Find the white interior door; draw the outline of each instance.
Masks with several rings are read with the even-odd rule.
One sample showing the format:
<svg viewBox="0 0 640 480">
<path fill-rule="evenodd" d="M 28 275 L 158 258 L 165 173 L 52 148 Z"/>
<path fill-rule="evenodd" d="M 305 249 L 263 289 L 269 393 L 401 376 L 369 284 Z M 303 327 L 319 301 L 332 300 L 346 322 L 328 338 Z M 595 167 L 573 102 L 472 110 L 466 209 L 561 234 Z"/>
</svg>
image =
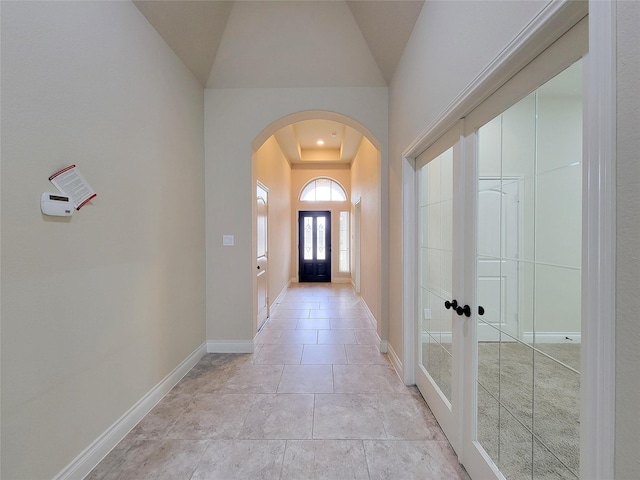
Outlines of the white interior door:
<svg viewBox="0 0 640 480">
<path fill-rule="evenodd" d="M 477 336 L 479 341 L 500 341 L 499 331 L 508 332 L 516 338 L 521 334 L 519 315 L 520 280 L 517 261 L 520 256 L 521 221 L 519 196 L 520 184 L 516 179 L 507 179 L 507 183 L 501 182 L 500 178 L 480 178 L 478 184 L 478 224 L 477 231 L 478 271 L 477 296 L 485 301 L 483 322 L 478 325 Z"/>
<path fill-rule="evenodd" d="M 268 317 L 269 313 L 268 281 L 268 191 L 266 187 L 258 183 L 257 188 L 256 206 L 257 232 L 257 314 L 257 329 L 260 329 Z"/>
</svg>

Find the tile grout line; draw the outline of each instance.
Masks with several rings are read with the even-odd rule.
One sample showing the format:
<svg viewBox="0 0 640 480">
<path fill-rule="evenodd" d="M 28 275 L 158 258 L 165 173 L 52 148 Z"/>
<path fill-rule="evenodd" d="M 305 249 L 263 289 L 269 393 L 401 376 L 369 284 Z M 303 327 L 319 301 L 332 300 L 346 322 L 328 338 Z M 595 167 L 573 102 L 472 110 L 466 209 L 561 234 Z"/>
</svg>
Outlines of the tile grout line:
<svg viewBox="0 0 640 480">
<path fill-rule="evenodd" d="M 317 394 L 314 393 L 314 400 L 312 416 L 311 435 L 311 441 L 315 440 L 314 436 L 315 434 L 315 418 L 316 406 L 316 402 Z"/>
<path fill-rule="evenodd" d="M 367 469 L 367 474 L 369 479 L 371 479 L 371 474 L 369 464 L 369 459 L 367 453 L 364 439 L 361 439 L 362 447 L 365 459 L 365 461 Z"/>
<path fill-rule="evenodd" d="M 279 477 L 278 475 L 279 480 L 281 480 L 283 472 L 287 449 L 289 445 L 289 439 L 285 439 L 285 445 L 281 463 L 280 468 Z"/>
<path fill-rule="evenodd" d="M 195 465 L 195 466 L 189 478 L 193 479 L 194 476 L 200 465 L 205 454 L 211 446 L 212 444 L 212 439 L 207 439 L 207 443 L 206 447 L 203 451 Z"/>
</svg>

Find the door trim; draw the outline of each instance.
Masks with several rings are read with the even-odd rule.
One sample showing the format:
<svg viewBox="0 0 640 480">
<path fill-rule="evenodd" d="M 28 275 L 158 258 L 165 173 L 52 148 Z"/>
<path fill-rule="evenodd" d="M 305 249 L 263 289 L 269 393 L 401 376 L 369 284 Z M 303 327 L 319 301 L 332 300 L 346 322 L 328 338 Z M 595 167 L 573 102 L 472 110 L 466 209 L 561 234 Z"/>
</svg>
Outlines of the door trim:
<svg viewBox="0 0 640 480">
<path fill-rule="evenodd" d="M 414 159 L 454 126 L 460 119 L 464 118 L 479 105 L 575 25 L 589 13 L 589 2 L 566 0 L 550 1 L 541 11 L 460 93 L 443 112 L 434 119 L 427 127 L 402 153 L 405 160 Z"/>
<path fill-rule="evenodd" d="M 589 2 L 589 40 L 590 52 L 585 58 L 586 75 L 585 128 L 583 191 L 587 194 L 584 199 L 588 207 L 583 217 L 583 241 L 589 248 L 583 250 L 583 290 L 590 294 L 583 296 L 582 340 L 590 355 L 583 355 L 581 369 L 586 373 L 582 387 L 581 446 L 580 477 L 586 479 L 615 478 L 615 337 L 616 299 L 616 139 L 617 124 L 616 69 L 616 2 Z"/>
</svg>

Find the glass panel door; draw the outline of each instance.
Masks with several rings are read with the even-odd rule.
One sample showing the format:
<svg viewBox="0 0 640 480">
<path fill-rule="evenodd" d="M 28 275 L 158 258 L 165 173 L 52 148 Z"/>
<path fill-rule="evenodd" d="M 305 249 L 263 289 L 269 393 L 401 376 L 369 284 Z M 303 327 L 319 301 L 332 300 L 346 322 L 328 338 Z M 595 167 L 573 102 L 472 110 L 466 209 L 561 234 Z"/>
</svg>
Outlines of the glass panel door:
<svg viewBox="0 0 640 480">
<path fill-rule="evenodd" d="M 457 361 L 454 357 L 454 344 L 458 338 L 454 336 L 454 312 L 457 304 L 454 300 L 453 285 L 453 180 L 454 148 L 452 147 L 429 161 L 428 153 L 418 159 L 419 164 L 428 161 L 418 171 L 419 211 L 419 301 L 418 364 L 417 385 L 427 400 L 450 441 L 455 444 L 460 422 L 454 416 L 458 407 L 455 400 L 457 374 L 453 371 Z"/>
<path fill-rule="evenodd" d="M 582 172 L 582 129 L 581 62 L 578 62 L 478 130 L 476 266 L 477 330 L 477 441 L 507 479 L 542 478 L 573 479 L 579 474 L 580 356 L 581 320 Z"/>
<path fill-rule="evenodd" d="M 329 211 L 300 211 L 299 216 L 299 282 L 331 282 L 331 215 Z"/>
</svg>

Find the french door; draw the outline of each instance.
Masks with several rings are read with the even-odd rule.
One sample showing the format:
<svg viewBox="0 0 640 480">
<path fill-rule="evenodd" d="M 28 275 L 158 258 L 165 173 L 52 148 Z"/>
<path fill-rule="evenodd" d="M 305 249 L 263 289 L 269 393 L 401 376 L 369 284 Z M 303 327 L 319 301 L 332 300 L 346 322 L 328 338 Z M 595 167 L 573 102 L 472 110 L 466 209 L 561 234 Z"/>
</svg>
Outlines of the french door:
<svg viewBox="0 0 640 480">
<path fill-rule="evenodd" d="M 442 141 L 425 152 L 416 159 L 417 167 L 419 272 L 418 298 L 419 308 L 416 384 L 429 405 L 452 445 L 457 450 L 461 440 L 460 408 L 462 403 L 461 366 L 463 338 L 464 308 L 459 272 L 463 265 L 460 241 L 455 240 L 461 236 L 460 227 L 454 220 L 463 212 L 459 195 L 453 195 L 461 181 L 459 135 L 454 128 Z M 463 316 L 458 315 L 459 310 Z"/>
<path fill-rule="evenodd" d="M 328 211 L 299 211 L 299 282 L 331 282 L 331 213 Z"/>
<path fill-rule="evenodd" d="M 469 125 L 467 117 L 416 158 L 418 258 L 418 329 L 416 383 L 472 478 L 491 479 L 579 478 L 580 464 L 582 250 L 583 191 L 582 154 L 582 61 L 578 61 L 496 116 Z"/>
</svg>

